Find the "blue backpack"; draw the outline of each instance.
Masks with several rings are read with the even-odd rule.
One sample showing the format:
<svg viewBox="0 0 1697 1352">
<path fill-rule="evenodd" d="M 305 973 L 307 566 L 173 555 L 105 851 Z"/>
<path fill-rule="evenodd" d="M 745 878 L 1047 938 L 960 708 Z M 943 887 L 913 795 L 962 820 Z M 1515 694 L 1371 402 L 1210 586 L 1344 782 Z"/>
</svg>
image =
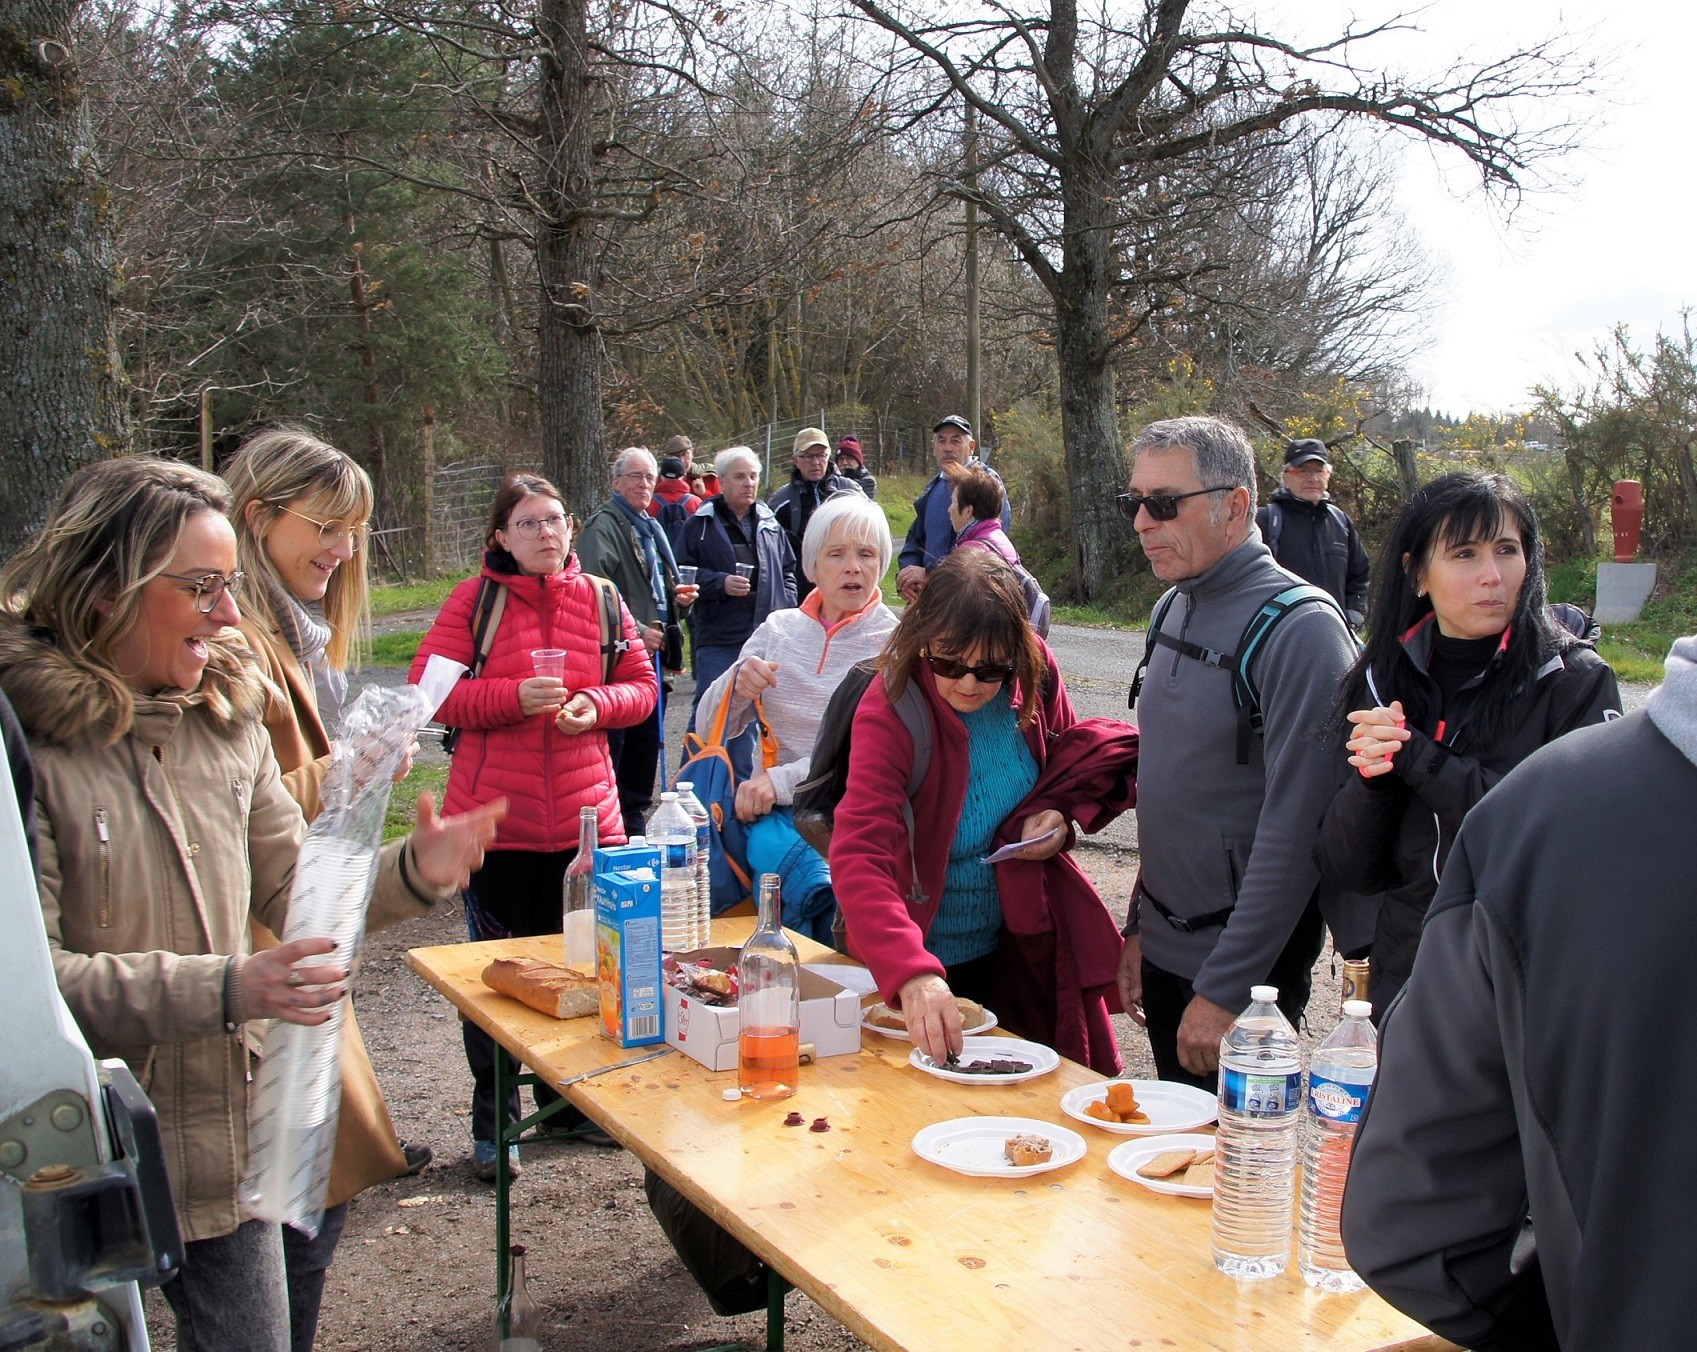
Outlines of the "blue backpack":
<svg viewBox="0 0 1697 1352">
<path fill-rule="evenodd" d="M 746 827 L 735 815 L 737 777 L 724 738 L 734 691 L 734 681 L 709 722 L 706 737 L 695 731 L 684 734 L 684 759 L 673 782 L 690 781 L 696 796 L 708 812 L 711 850 L 709 863 L 712 914 L 717 915 L 753 897 L 753 881 L 747 859 Z M 760 721 L 763 761 L 766 767 L 776 763 L 776 745 L 767 731 L 758 699 L 754 704 Z"/>
</svg>

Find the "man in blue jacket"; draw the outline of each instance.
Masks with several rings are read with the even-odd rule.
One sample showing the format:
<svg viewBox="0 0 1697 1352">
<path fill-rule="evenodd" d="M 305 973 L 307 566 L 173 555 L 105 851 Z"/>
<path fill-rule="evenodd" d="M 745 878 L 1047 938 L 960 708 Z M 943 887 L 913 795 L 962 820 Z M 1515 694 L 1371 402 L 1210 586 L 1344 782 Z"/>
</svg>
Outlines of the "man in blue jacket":
<svg viewBox="0 0 1697 1352">
<path fill-rule="evenodd" d="M 713 463 L 722 491 L 704 503 L 684 525 L 677 553 L 677 563 L 697 567 L 698 598 L 694 610 L 693 666 L 697 707 L 704 690 L 738 659 L 742 645 L 771 611 L 797 605 L 795 560 L 789 541 L 771 508 L 759 501 L 760 461 L 750 448 L 740 445 L 720 452 Z M 692 727 L 697 726 L 698 707 L 692 714 Z"/>
<path fill-rule="evenodd" d="M 917 599 L 929 571 L 953 549 L 956 534 L 948 513 L 954 489 L 946 473 L 951 467 L 973 465 L 989 469 L 976 458 L 976 444 L 969 421 L 955 413 L 941 419 L 933 429 L 932 448 L 939 472 L 914 502 L 915 516 L 898 557 L 897 589 L 909 604 Z M 1011 516 L 1005 493 L 1001 517 L 1003 530 L 1010 528 Z"/>
</svg>

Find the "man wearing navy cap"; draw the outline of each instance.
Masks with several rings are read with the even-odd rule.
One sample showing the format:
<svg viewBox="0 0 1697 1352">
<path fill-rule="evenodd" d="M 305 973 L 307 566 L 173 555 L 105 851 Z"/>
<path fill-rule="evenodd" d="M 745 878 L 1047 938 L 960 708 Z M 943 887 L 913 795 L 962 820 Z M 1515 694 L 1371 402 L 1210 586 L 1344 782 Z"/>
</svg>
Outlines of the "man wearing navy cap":
<svg viewBox="0 0 1697 1352">
<path fill-rule="evenodd" d="M 897 590 L 909 604 L 915 601 L 923 587 L 926 575 L 952 550 L 956 533 L 948 513 L 954 489 L 945 471 L 956 466 L 988 467 L 976 458 L 976 444 L 969 421 L 953 413 L 941 419 L 933 428 L 932 448 L 939 472 L 914 502 L 915 516 L 898 557 Z M 1005 493 L 1000 521 L 1005 531 L 1011 526 L 1011 515 Z"/>
<path fill-rule="evenodd" d="M 1280 565 L 1331 594 L 1346 614 L 1352 629 L 1361 629 L 1368 601 L 1370 561 L 1352 519 L 1328 497 L 1332 466 L 1325 442 L 1311 437 L 1288 442 L 1280 484 L 1255 518 L 1264 542 Z"/>
</svg>

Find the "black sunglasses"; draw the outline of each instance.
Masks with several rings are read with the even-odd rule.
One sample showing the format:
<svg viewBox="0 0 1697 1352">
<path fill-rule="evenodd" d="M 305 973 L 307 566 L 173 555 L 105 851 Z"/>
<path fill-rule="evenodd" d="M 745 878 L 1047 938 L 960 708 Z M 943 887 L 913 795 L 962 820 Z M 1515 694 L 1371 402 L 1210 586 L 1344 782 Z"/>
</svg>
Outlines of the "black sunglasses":
<svg viewBox="0 0 1697 1352">
<path fill-rule="evenodd" d="M 1012 664 L 982 664 L 973 668 L 953 659 L 927 654 L 923 658 L 934 674 L 945 679 L 958 680 L 970 675 L 982 684 L 999 684 L 1012 679 L 1017 671 Z"/>
<path fill-rule="evenodd" d="M 1233 486 L 1225 485 L 1204 488 L 1183 493 L 1142 495 L 1134 493 L 1120 494 L 1116 499 L 1120 515 L 1134 524 L 1140 509 L 1147 509 L 1152 519 L 1158 521 L 1171 521 L 1177 517 L 1180 501 L 1207 494 L 1233 491 Z"/>
</svg>

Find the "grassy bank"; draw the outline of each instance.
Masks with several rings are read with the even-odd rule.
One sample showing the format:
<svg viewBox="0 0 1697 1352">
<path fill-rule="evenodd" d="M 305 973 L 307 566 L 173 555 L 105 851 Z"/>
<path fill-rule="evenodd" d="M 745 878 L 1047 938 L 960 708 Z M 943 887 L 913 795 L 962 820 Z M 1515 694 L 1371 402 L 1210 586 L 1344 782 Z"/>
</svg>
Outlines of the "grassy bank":
<svg viewBox="0 0 1697 1352">
<path fill-rule="evenodd" d="M 1615 669 L 1620 680 L 1658 683 L 1663 677 L 1663 663 L 1674 639 L 1697 632 L 1697 559 L 1660 561 L 1656 592 L 1646 605 L 1641 619 L 1635 623 L 1606 626 L 1598 651 Z M 1573 602 L 1589 610 L 1594 606 L 1596 594 L 1596 561 L 1577 561 L 1551 567 L 1549 578 L 1550 599 Z"/>
</svg>

